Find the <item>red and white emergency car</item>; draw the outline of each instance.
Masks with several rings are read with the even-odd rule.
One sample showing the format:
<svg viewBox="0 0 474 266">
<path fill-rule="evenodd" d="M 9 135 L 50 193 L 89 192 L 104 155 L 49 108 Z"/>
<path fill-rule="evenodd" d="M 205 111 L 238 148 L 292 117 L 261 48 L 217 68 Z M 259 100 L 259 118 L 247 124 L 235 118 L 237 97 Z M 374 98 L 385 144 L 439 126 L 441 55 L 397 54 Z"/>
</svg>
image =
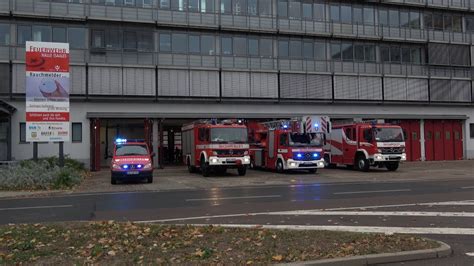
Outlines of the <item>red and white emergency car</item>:
<svg viewBox="0 0 474 266">
<path fill-rule="evenodd" d="M 325 141 L 325 134 L 328 128 L 329 118 L 324 116 L 308 116 L 300 119 L 282 120 L 258 123 L 259 122 L 252 122 L 248 124 L 249 130 L 249 143 L 251 143 L 250 155 L 251 157 L 251 167 L 276 170 L 278 172 L 283 172 L 287 170 L 306 170 L 312 173 L 316 172 L 318 168 L 322 168 L 325 166 L 323 148 Z"/>
<path fill-rule="evenodd" d="M 212 171 L 220 173 L 224 173 L 229 168 L 237 169 L 240 176 L 244 176 L 248 165 L 250 164 L 249 147 L 247 140 L 247 128 L 241 121 L 229 120 L 224 120 L 220 121 L 214 120 L 200 120 L 182 127 L 182 137 L 183 159 L 190 173 L 195 172 L 198 168 L 204 176 L 209 176 Z"/>
<path fill-rule="evenodd" d="M 398 169 L 400 161 L 406 160 L 404 135 L 401 126 L 389 124 L 372 122 L 359 122 L 337 125 L 333 125 L 331 132 L 328 136 L 325 158 L 330 168 L 338 164 L 343 164 L 352 167 L 353 165 L 356 169 L 367 172 L 370 166 L 386 167 L 389 171 L 394 171 Z"/>
<path fill-rule="evenodd" d="M 150 150 L 147 144 L 142 140 L 129 140 L 120 138 L 115 140 L 113 154 L 111 165 L 111 184 L 115 184 L 119 181 L 137 180 L 146 179 L 148 183 L 153 183 L 153 168 L 152 157 L 155 155 Z"/>
</svg>

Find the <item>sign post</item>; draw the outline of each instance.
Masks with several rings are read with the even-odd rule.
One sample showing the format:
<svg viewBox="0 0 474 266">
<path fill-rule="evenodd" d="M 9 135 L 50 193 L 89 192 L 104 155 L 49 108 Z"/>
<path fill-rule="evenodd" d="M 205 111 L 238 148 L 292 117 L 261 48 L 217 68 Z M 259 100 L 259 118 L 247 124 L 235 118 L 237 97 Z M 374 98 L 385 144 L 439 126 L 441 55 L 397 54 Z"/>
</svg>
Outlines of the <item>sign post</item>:
<svg viewBox="0 0 474 266">
<path fill-rule="evenodd" d="M 26 44 L 26 140 L 34 143 L 34 156 L 37 160 L 37 142 L 60 142 L 59 149 L 60 164 L 64 164 L 63 142 L 69 141 L 69 131 L 70 127 L 69 122 L 69 92 L 70 88 L 69 81 L 69 43 L 34 42 L 27 41 Z"/>
</svg>

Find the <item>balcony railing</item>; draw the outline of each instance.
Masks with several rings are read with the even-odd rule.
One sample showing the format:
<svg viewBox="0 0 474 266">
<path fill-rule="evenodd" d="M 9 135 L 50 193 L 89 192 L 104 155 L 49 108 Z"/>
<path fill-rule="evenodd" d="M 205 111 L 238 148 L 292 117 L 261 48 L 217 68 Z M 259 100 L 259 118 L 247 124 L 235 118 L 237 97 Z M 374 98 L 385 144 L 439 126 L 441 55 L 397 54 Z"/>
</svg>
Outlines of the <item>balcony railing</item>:
<svg viewBox="0 0 474 266">
<path fill-rule="evenodd" d="M 469 9 L 469 8 L 473 9 L 474 7 L 474 1 L 470 0 L 382 0 L 382 2 L 387 3 L 403 4 L 406 5 L 427 6 L 443 8 L 462 9 Z"/>
</svg>

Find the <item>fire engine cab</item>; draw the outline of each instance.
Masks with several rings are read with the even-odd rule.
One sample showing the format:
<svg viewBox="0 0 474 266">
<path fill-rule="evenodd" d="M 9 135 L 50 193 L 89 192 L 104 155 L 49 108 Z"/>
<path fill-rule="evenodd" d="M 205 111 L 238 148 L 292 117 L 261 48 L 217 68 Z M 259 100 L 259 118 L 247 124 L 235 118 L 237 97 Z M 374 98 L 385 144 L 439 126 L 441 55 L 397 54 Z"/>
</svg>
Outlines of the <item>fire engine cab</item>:
<svg viewBox="0 0 474 266">
<path fill-rule="evenodd" d="M 144 140 L 135 140 L 118 138 L 115 142 L 114 147 L 110 170 L 111 170 L 111 184 L 117 184 L 117 181 L 122 180 L 129 180 L 146 179 L 148 184 L 153 182 L 153 166 L 152 159 L 155 154 L 151 152 L 149 147 Z"/>
<path fill-rule="evenodd" d="M 187 166 L 190 173 L 192 173 L 199 169 L 204 177 L 208 177 L 212 171 L 223 174 L 227 169 L 232 168 L 237 169 L 239 175 L 244 177 L 248 165 L 250 164 L 249 147 L 247 140 L 247 127 L 243 124 L 241 120 L 224 120 L 220 121 L 214 120 L 199 120 L 182 127 L 182 134 L 183 156 L 184 162 Z"/>
<path fill-rule="evenodd" d="M 325 167 L 323 148 L 325 141 L 325 134 L 328 128 L 329 119 L 326 117 L 311 116 L 306 118 L 265 122 L 258 123 L 258 122 L 249 123 L 249 142 L 251 146 L 250 152 L 252 168 L 258 168 L 271 169 L 281 173 L 287 170 L 306 170 L 312 173 L 318 172 L 316 169 Z"/>
<path fill-rule="evenodd" d="M 370 121 L 372 122 L 361 122 L 337 125 L 333 126 L 327 142 L 325 158 L 329 167 L 333 167 L 339 164 L 343 164 L 361 171 L 368 171 L 371 166 L 385 167 L 390 171 L 396 171 L 399 166 L 399 162 L 406 160 L 404 135 L 401 126 Z"/>
</svg>

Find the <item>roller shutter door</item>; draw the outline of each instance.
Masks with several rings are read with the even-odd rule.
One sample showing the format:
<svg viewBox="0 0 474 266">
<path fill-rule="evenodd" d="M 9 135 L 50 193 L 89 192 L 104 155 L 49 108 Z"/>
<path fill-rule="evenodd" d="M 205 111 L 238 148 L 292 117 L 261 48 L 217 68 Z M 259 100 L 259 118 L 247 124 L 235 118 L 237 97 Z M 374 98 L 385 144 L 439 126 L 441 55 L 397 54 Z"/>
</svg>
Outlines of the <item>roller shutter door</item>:
<svg viewBox="0 0 474 266">
<path fill-rule="evenodd" d="M 471 90 L 470 83 L 469 81 L 459 80 L 451 80 L 451 101 L 456 102 L 469 102 L 471 98 Z"/>
<path fill-rule="evenodd" d="M 410 101 L 427 101 L 429 100 L 428 91 L 428 80 L 426 79 L 407 79 L 407 100 Z"/>
<path fill-rule="evenodd" d="M 449 59 L 449 45 L 444 44 L 430 43 L 428 46 L 428 62 L 431 64 L 445 65 L 449 65 L 450 60 Z"/>
<path fill-rule="evenodd" d="M 70 66 L 70 93 L 73 94 L 80 95 L 84 95 L 86 90 L 86 70 L 85 66 Z"/>
<path fill-rule="evenodd" d="M 400 78 L 384 78 L 384 99 L 387 100 L 403 101 L 407 100 L 407 96 L 406 79 Z"/>
<path fill-rule="evenodd" d="M 280 85 L 280 93 L 281 98 L 295 98 L 293 99 L 300 98 L 306 98 L 306 75 L 304 74 L 281 74 L 280 77 L 281 80 Z"/>
<path fill-rule="evenodd" d="M 184 70 L 180 70 L 158 69 L 158 86 L 159 96 L 179 96 L 184 97 L 189 96 L 189 75 L 188 71 Z"/>
<path fill-rule="evenodd" d="M 273 73 L 251 73 L 251 97 L 262 98 L 278 98 L 278 93 L 277 74 Z"/>
<path fill-rule="evenodd" d="M 89 67 L 89 93 L 93 95 L 122 95 L 123 90 L 122 87 L 122 69 L 114 67 Z"/>
<path fill-rule="evenodd" d="M 450 101 L 450 80 L 436 79 L 431 79 L 430 82 L 430 97 L 431 101 Z"/>
<path fill-rule="evenodd" d="M 155 94 L 155 69 L 135 68 L 124 68 L 124 95 L 149 96 Z"/>
</svg>

